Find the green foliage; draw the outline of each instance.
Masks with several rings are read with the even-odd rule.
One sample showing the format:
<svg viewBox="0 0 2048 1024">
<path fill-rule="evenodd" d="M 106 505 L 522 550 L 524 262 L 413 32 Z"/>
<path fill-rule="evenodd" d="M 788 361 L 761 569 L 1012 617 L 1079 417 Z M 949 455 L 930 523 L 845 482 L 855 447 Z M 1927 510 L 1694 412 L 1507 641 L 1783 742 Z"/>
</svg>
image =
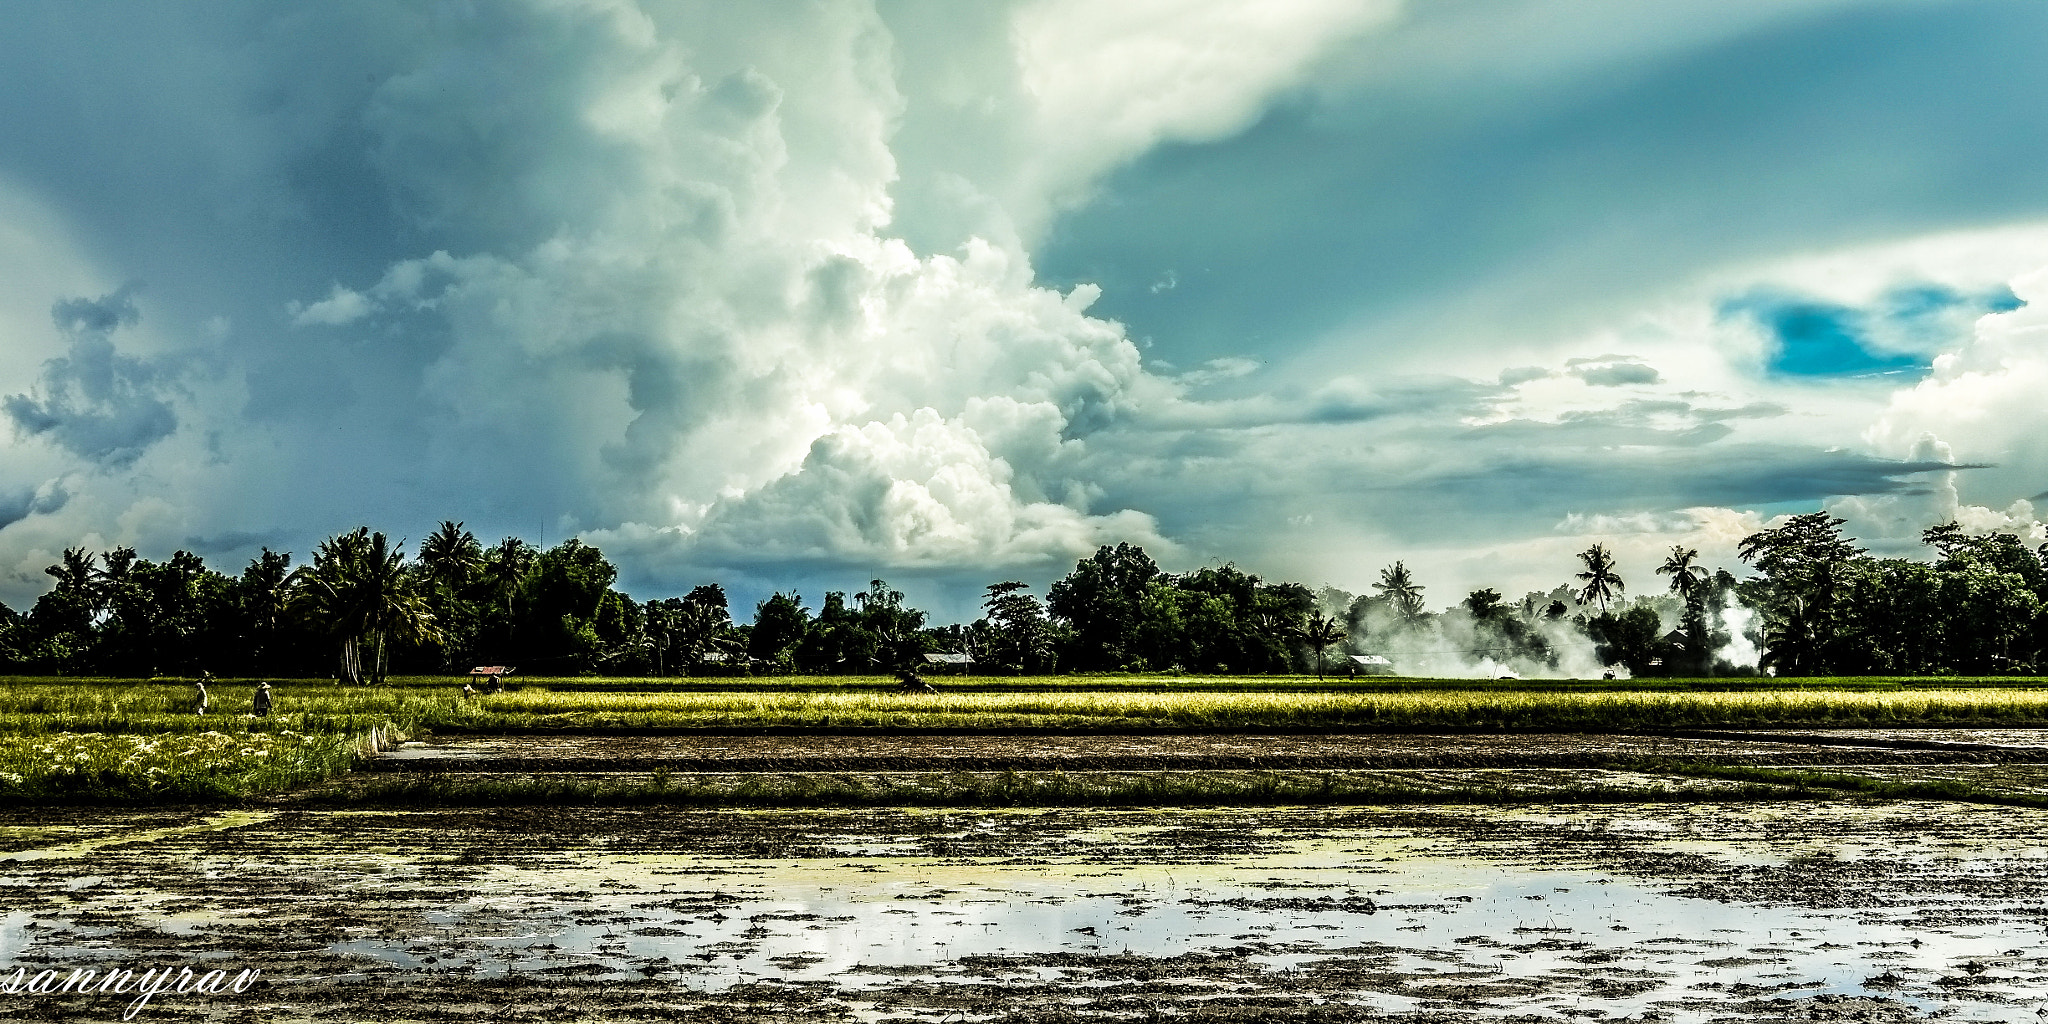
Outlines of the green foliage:
<svg viewBox="0 0 2048 1024">
<path fill-rule="evenodd" d="M 1044 607 L 1023 582 L 1007 581 L 988 586 L 983 604 L 985 615 L 972 626 L 972 635 L 977 638 L 975 655 L 985 671 L 991 669 L 1019 674 L 1051 672 L 1057 664 L 1060 632 L 1049 619 Z"/>
<path fill-rule="evenodd" d="M 1123 542 L 1113 548 L 1104 545 L 1091 557 L 1078 562 L 1074 571 L 1051 585 L 1046 603 L 1051 612 L 1070 623 L 1073 631 L 1069 648 L 1060 655 L 1063 663 L 1082 670 L 1114 670 L 1137 664 L 1143 659 L 1138 647 L 1139 610 L 1154 579 L 1162 575 L 1157 565 L 1140 547 Z"/>
<path fill-rule="evenodd" d="M 1841 672 L 1977 673 L 2034 671 L 2048 654 L 2048 565 L 2011 534 L 1967 535 L 1956 522 L 1931 528 L 1922 536 L 1938 555 L 1934 563 L 1871 558 L 1839 533 L 1842 521 L 1818 512 L 1744 539 L 1740 551 L 1760 569 L 1759 578 L 1740 587 L 1746 598 L 1765 612 L 1766 664 L 1787 676 Z"/>
<path fill-rule="evenodd" d="M 349 683 L 380 682 L 388 672 L 391 646 L 396 641 L 430 642 L 438 638 L 434 616 L 414 573 L 408 571 L 402 547 L 391 543 L 385 535 L 363 528 L 322 541 L 311 565 L 298 573 L 293 600 L 294 609 L 340 643 L 339 678 Z"/>
<path fill-rule="evenodd" d="M 1058 664 L 1081 670 L 1148 670 L 1239 672 L 1284 672 L 1306 667 L 1311 658 L 1299 632 L 1316 603 L 1313 593 L 1297 583 L 1269 584 L 1228 564 L 1177 575 L 1162 573 L 1142 549 L 1128 544 L 1103 548 L 1051 587 L 1046 607 L 1069 628 L 1058 644 Z"/>
<path fill-rule="evenodd" d="M 678 675 L 770 671 L 849 675 L 920 666 L 925 652 L 966 652 L 984 672 L 1324 673 L 1330 648 L 1384 654 L 1443 671 L 1478 667 L 1481 656 L 1537 673 L 1593 655 L 1636 674 L 1715 675 L 1744 670 L 1721 661 L 1738 624 L 1763 653 L 1762 667 L 1791 677 L 1832 673 L 2011 674 L 2048 668 L 2048 560 L 2009 533 L 1970 534 L 1952 522 L 1925 531 L 1933 560 L 1875 559 L 1841 533 L 1842 519 L 1814 512 L 1744 538 L 1739 551 L 1757 570 L 1748 581 L 1698 565 L 1698 550 L 1674 546 L 1658 568 L 1670 592 L 1628 601 L 1612 553 L 1600 542 L 1581 552 L 1574 584 L 1512 602 L 1486 587 L 1439 613 L 1426 610 L 1424 586 L 1400 560 L 1382 570 L 1368 597 L 1266 580 L 1227 564 L 1168 574 L 1135 544 L 1105 545 L 1048 588 L 1043 603 L 1016 579 L 990 585 L 975 622 L 940 626 L 879 579 L 862 592 L 827 591 L 814 618 L 798 593 L 775 594 L 738 626 L 717 583 L 644 604 L 613 588 L 620 572 L 598 549 L 575 539 L 543 551 L 512 537 L 487 548 L 458 521 L 442 521 L 409 562 L 401 545 L 364 527 L 322 541 L 308 566 L 267 548 L 235 577 L 213 571 L 189 551 L 156 563 L 125 547 L 97 553 L 74 547 L 46 571 L 56 583 L 26 615 L 0 614 L 0 670 L 69 674 L 330 674 L 352 682 L 383 680 L 393 672 L 458 671 L 477 664 L 515 665 L 528 674 Z"/>
</svg>

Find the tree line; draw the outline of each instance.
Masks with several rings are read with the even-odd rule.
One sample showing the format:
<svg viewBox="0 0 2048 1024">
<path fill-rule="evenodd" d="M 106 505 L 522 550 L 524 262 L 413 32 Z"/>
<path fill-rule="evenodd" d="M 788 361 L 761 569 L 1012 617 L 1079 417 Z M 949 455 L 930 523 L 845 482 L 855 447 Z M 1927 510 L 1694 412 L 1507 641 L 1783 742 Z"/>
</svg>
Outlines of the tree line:
<svg viewBox="0 0 2048 1024">
<path fill-rule="evenodd" d="M 966 654 L 981 672 L 1157 671 L 1321 674 L 1348 654 L 1381 654 L 1401 673 L 1466 673 L 1482 663 L 1521 673 L 1604 671 L 1634 675 L 2035 673 L 2048 664 L 2048 544 L 2031 550 L 2015 534 L 1969 534 L 1954 522 L 1926 530 L 1929 560 L 1874 558 L 1840 533 L 1844 520 L 1816 512 L 1746 537 L 1737 551 L 1753 571 L 1746 579 L 1699 565 L 1697 551 L 1674 546 L 1649 593 L 1630 594 L 1605 544 L 1582 551 L 1568 583 L 1512 601 L 1484 588 L 1440 611 L 1427 610 L 1424 586 L 1401 561 L 1385 568 L 1366 595 L 1262 579 L 1228 564 L 1169 574 L 1135 544 L 1104 546 L 1050 586 L 1042 600 L 1019 580 L 990 584 L 974 621 L 940 625 L 879 578 L 861 592 L 826 591 L 815 610 L 797 593 L 776 592 L 736 622 L 722 587 L 709 582 L 680 597 L 639 601 L 614 588 L 619 571 L 597 548 L 574 539 L 543 549 L 511 537 L 486 547 L 459 522 L 443 522 L 409 558 L 402 544 L 364 527 L 320 541 L 307 564 L 266 548 L 232 577 L 187 550 L 153 562 L 127 547 L 96 553 L 74 547 L 46 571 L 57 583 L 23 615 L 0 604 L 0 671 L 41 674 L 334 676 L 350 683 L 504 663 L 531 674 L 681 675 L 754 672 L 873 673 L 920 667 L 931 652 Z"/>
</svg>

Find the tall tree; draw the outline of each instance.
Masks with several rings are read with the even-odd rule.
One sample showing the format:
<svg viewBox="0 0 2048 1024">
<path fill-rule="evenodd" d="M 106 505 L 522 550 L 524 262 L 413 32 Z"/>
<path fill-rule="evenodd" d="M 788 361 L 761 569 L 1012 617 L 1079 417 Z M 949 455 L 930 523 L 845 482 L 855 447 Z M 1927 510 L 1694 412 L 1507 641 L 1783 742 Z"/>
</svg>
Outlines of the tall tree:
<svg viewBox="0 0 2048 1024">
<path fill-rule="evenodd" d="M 1301 637 L 1315 653 L 1319 681 L 1323 678 L 1325 653 L 1329 647 L 1342 642 L 1347 634 L 1345 629 L 1333 618 L 1318 610 L 1311 613 L 1307 621 L 1301 628 Z"/>
<path fill-rule="evenodd" d="M 1855 655 L 1844 648 L 1854 631 L 1844 619 L 1838 596 L 1847 577 L 1859 571 L 1866 552 L 1840 533 L 1845 521 L 1824 511 L 1790 517 L 1782 526 L 1748 535 L 1738 544 L 1738 556 L 1755 566 L 1760 574 L 1743 585 L 1744 598 L 1764 612 L 1767 651 L 1774 637 L 1790 645 L 1784 655 L 1767 662 L 1781 674 L 1816 673 Z"/>
<path fill-rule="evenodd" d="M 248 625 L 248 637 L 252 648 L 250 656 L 253 667 L 260 672 L 275 671 L 275 649 L 288 621 L 287 615 L 291 596 L 291 553 L 275 553 L 265 546 L 243 571 L 238 590 L 243 617 Z"/>
<path fill-rule="evenodd" d="M 1576 574 L 1576 578 L 1584 583 L 1578 594 L 1581 602 L 1598 602 L 1602 613 L 1606 615 L 1608 602 L 1625 589 L 1625 585 L 1618 573 L 1611 554 L 1602 543 L 1595 543 L 1587 551 L 1579 553 L 1578 557 L 1585 566 L 1585 570 Z"/>
<path fill-rule="evenodd" d="M 1139 657 L 1137 649 L 1140 605 L 1150 584 L 1161 575 L 1158 565 L 1138 546 L 1122 542 L 1113 548 L 1104 544 L 1092 557 L 1078 561 L 1075 570 L 1051 585 L 1046 602 L 1049 611 L 1072 626 L 1070 650 L 1061 657 L 1062 662 L 1083 669 L 1121 669 Z"/>
<path fill-rule="evenodd" d="M 810 616 L 797 594 L 778 592 L 757 605 L 753 628 L 749 636 L 748 654 L 785 670 L 790 666 L 793 651 L 804 638 L 810 625 Z"/>
<path fill-rule="evenodd" d="M 1670 576 L 1669 590 L 1691 605 L 1697 595 L 1701 594 L 1708 583 L 1709 573 L 1704 567 L 1697 565 L 1698 551 L 1674 544 L 1668 557 L 1654 570 L 1657 574 Z"/>
<path fill-rule="evenodd" d="M 461 594 L 483 570 L 485 563 L 484 552 L 477 538 L 464 528 L 463 522 L 445 520 L 421 544 L 418 560 L 438 586 L 450 594 Z"/>
<path fill-rule="evenodd" d="M 981 658 L 1019 674 L 1031 670 L 1049 668 L 1053 655 L 1049 623 L 1042 604 L 1022 581 L 1005 581 L 986 587 L 982 633 L 985 637 Z"/>
<path fill-rule="evenodd" d="M 928 613 L 908 606 L 904 593 L 892 589 L 881 579 L 872 579 L 868 591 L 854 596 L 859 609 L 858 626 L 874 639 L 874 655 L 879 667 L 891 669 L 913 667 L 925 651 L 922 634 Z"/>
<path fill-rule="evenodd" d="M 391 641 L 400 640 L 430 641 L 436 637 L 432 613 L 407 568 L 402 546 L 391 544 L 386 535 L 363 528 L 327 539 L 316 548 L 312 564 L 299 570 L 295 605 L 308 617 L 340 642 L 339 678 L 345 683 L 382 682 L 388 670 Z"/>
<path fill-rule="evenodd" d="M 1424 587 L 1417 583 L 1403 561 L 1399 561 L 1382 570 L 1378 582 L 1372 584 L 1372 588 L 1405 619 L 1412 622 L 1420 618 L 1422 614 Z"/>
<path fill-rule="evenodd" d="M 618 571 L 598 549 L 573 538 L 535 555 L 518 588 L 519 642 L 515 648 L 524 657 L 552 671 L 575 673 L 591 669 L 610 644 L 624 640 L 622 635 L 605 636 L 599 629 L 601 619 L 623 625 L 623 609 L 606 610 L 615 600 L 611 588 Z"/>
</svg>

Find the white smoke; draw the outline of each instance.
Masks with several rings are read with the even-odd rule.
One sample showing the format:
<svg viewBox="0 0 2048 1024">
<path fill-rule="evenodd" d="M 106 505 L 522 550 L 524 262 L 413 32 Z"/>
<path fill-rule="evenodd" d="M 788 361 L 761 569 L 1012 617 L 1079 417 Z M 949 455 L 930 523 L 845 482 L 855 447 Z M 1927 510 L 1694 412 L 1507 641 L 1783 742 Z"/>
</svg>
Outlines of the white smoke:
<svg viewBox="0 0 2048 1024">
<path fill-rule="evenodd" d="M 1760 622 L 1758 613 L 1741 602 L 1731 591 L 1726 596 L 1720 612 L 1730 638 L 1716 654 L 1716 658 L 1737 668 L 1757 669 L 1761 654 L 1751 633 L 1752 627 Z"/>
<path fill-rule="evenodd" d="M 1520 622 L 1528 639 L 1516 645 L 1497 627 L 1484 626 L 1460 608 L 1410 621 L 1375 601 L 1363 607 L 1363 618 L 1353 623 L 1354 634 L 1346 645 L 1355 652 L 1383 655 L 1393 662 L 1394 671 L 1401 675 L 1446 678 L 1598 679 L 1610 673 L 1619 679 L 1629 676 L 1626 667 L 1602 665 L 1594 643 L 1571 619 L 1577 603 L 1568 604 L 1565 616 L 1550 618 L 1539 603 L 1533 615 L 1524 615 L 1512 605 L 1500 612 Z"/>
</svg>

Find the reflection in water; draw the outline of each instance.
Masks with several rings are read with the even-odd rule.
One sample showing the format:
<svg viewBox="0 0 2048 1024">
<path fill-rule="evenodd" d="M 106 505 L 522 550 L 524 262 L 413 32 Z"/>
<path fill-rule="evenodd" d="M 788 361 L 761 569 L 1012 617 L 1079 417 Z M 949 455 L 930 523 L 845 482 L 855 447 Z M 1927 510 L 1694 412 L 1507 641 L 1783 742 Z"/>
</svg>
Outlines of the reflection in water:
<svg viewBox="0 0 2048 1024">
<path fill-rule="evenodd" d="M 369 979 L 430 994 L 462 980 L 642 982 L 712 994 L 764 985 L 836 993 L 845 1012 L 864 1015 L 920 987 L 1055 985 L 1054 1001 L 1154 981 L 1201 993 L 1282 995 L 1392 1011 L 1482 1006 L 1493 1014 L 1693 1015 L 1722 1000 L 1874 995 L 1959 1021 L 2029 1019 L 2048 999 L 2048 961 L 2037 950 L 2044 851 L 2028 847 L 2048 816 L 2018 808 L 1782 804 L 1537 808 L 767 812 L 631 810 L 293 812 L 236 819 L 196 812 L 182 824 L 160 812 L 122 843 L 118 812 L 46 828 L 46 844 L 0 860 L 0 963 L 113 961 L 154 953 L 256 960 L 282 988 Z"/>
<path fill-rule="evenodd" d="M 499 868 L 489 873 L 482 896 L 428 916 L 436 936 L 399 941 L 364 938 L 334 944 L 333 950 L 409 968 L 467 971 L 478 977 L 563 970 L 674 977 L 689 988 L 716 991 L 746 983 L 825 981 L 852 990 L 920 975 L 947 981 L 1089 981 L 1046 960 L 1054 954 L 1172 958 L 1230 953 L 1279 973 L 1337 958 L 1368 958 L 1377 970 L 1397 975 L 1442 975 L 1449 984 L 1535 982 L 1562 974 L 1626 979 L 1597 1004 L 1610 1013 L 1638 1013 L 1681 994 L 1881 994 L 1965 1020 L 2005 1020 L 2012 1006 L 1959 1004 L 1931 984 L 1966 964 L 1999 959 L 2023 942 L 2010 923 L 1935 930 L 1863 914 L 1687 898 L 1590 870 L 1534 868 L 1427 855 L 1327 835 L 1198 867 L 1108 863 L 1011 865 L 909 857 L 797 862 L 720 858 L 604 859 L 573 870 Z M 1410 978 L 1398 993 L 1358 991 L 1345 1001 L 1387 1010 L 1413 1009 L 1429 981 Z M 2038 997 L 2038 977 L 2019 986 L 1980 978 L 1971 995 Z M 1530 1005 L 1585 1001 L 1532 993 Z M 580 892 L 566 904 L 550 894 L 565 890 Z"/>
</svg>

